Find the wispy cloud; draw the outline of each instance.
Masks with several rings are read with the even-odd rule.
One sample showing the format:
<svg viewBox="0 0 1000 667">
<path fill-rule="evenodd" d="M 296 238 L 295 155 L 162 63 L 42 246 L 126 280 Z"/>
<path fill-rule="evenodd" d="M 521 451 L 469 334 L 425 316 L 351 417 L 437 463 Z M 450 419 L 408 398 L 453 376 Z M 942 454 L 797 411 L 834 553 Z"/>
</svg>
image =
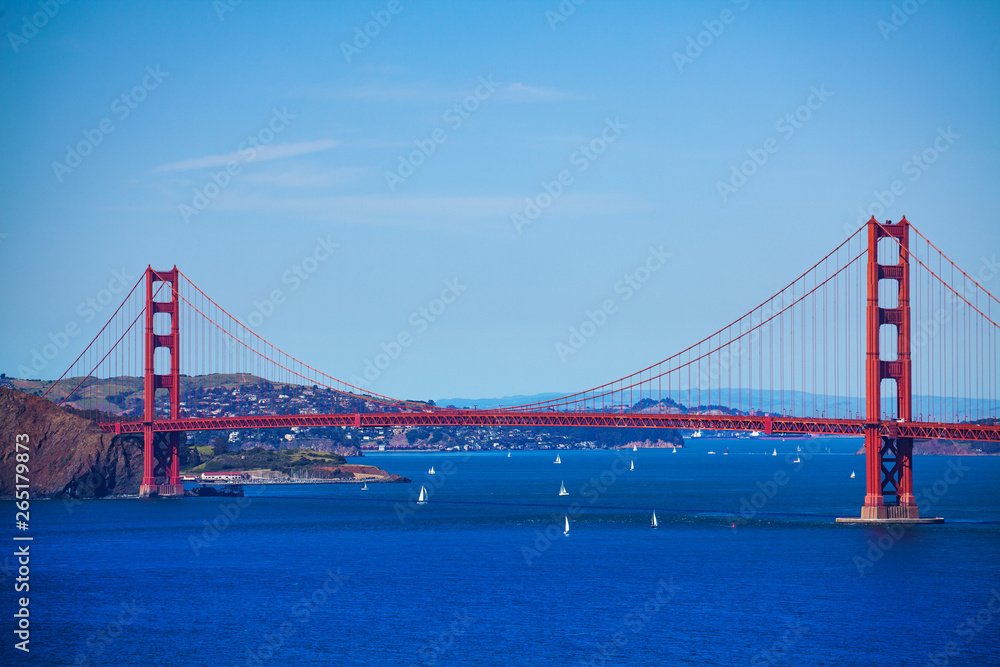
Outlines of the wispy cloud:
<svg viewBox="0 0 1000 667">
<path fill-rule="evenodd" d="M 307 93 L 319 97 L 333 99 L 387 103 L 388 102 L 410 102 L 436 104 L 446 104 L 459 101 L 471 94 L 480 85 L 479 81 L 472 81 L 464 88 L 443 88 L 424 82 L 400 83 L 372 83 L 351 87 L 329 86 L 318 86 L 310 89 Z M 553 88 L 527 85 L 521 82 L 514 83 L 501 83 L 498 90 L 492 94 L 493 98 L 510 102 L 538 102 L 567 100 L 581 98 L 577 94 Z"/>
<path fill-rule="evenodd" d="M 154 168 L 151 172 L 156 173 L 185 171 L 222 166 L 234 161 L 239 164 L 250 162 L 258 162 L 318 152 L 337 146 L 340 142 L 330 139 L 323 139 L 308 142 L 288 143 L 262 146 L 255 149 L 249 148 L 226 154 L 212 155 L 169 163 Z"/>
</svg>

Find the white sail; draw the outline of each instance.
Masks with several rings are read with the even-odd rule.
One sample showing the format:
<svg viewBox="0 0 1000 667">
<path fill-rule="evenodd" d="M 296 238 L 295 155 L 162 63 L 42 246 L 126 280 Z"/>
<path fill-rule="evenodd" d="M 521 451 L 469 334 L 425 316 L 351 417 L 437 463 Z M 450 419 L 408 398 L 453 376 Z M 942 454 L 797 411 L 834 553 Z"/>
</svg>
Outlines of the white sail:
<svg viewBox="0 0 1000 667">
<path fill-rule="evenodd" d="M 568 520 L 568 516 L 565 516 L 565 525 L 564 534 L 568 534 L 570 529 L 569 523 Z"/>
<path fill-rule="evenodd" d="M 855 478 L 855 473 L 853 470 L 850 476 L 851 479 Z"/>
<path fill-rule="evenodd" d="M 637 452 L 637 446 L 634 445 L 632 450 L 633 452 Z"/>
<path fill-rule="evenodd" d="M 566 490 L 564 485 L 561 481 L 559 496 L 567 496 L 568 494 L 567 490 Z"/>
<path fill-rule="evenodd" d="M 654 509 L 652 516 L 651 526 L 652 528 L 656 528 L 658 527 L 658 523 L 656 515 Z"/>
<path fill-rule="evenodd" d="M 772 456 L 777 456 L 776 447 L 773 451 Z"/>
<path fill-rule="evenodd" d="M 421 486 L 420 493 L 417 502 L 422 504 L 427 502 L 427 493 L 425 487 Z"/>
<path fill-rule="evenodd" d="M 367 483 L 364 483 L 362 489 L 363 490 L 368 490 Z"/>
<path fill-rule="evenodd" d="M 673 449 L 672 453 L 676 453 L 677 452 L 677 448 L 676 445 Z"/>
<path fill-rule="evenodd" d="M 633 471 L 634 469 L 634 461 L 630 461 L 630 471 Z"/>
<path fill-rule="evenodd" d="M 793 463 L 800 463 L 801 461 L 798 455 L 797 455 L 793 461 Z"/>
<path fill-rule="evenodd" d="M 554 463 L 559 464 L 561 464 L 561 460 L 559 455 L 557 453 L 557 456 L 554 462 Z"/>
<path fill-rule="evenodd" d="M 509 458 L 511 457 L 511 453 L 509 452 L 508 451 L 507 457 Z"/>
<path fill-rule="evenodd" d="M 428 474 L 433 475 L 435 474 L 435 471 L 433 466 L 431 466 L 428 471 Z"/>
</svg>

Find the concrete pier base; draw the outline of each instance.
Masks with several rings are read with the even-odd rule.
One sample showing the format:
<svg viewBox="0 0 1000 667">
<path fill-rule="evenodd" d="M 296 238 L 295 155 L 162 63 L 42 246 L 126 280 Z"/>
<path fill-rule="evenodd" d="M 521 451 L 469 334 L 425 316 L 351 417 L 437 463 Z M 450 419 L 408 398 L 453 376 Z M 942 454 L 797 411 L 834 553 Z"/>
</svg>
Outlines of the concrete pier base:
<svg viewBox="0 0 1000 667">
<path fill-rule="evenodd" d="M 908 525 L 933 524 L 939 524 L 944 523 L 944 518 L 940 517 L 891 518 L 875 518 L 853 517 L 837 517 L 835 523 L 850 524 L 870 524 L 874 525 L 883 524 Z"/>
</svg>

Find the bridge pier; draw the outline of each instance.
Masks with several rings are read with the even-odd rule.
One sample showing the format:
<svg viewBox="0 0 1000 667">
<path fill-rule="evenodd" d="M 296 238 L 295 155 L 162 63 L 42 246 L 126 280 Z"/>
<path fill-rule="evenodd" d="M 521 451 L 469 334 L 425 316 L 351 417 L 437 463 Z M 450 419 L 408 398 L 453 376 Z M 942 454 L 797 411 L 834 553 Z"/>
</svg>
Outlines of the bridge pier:
<svg viewBox="0 0 1000 667">
<path fill-rule="evenodd" d="M 866 314 L 866 422 L 865 427 L 866 495 L 860 518 L 838 518 L 837 523 L 941 523 L 942 518 L 921 518 L 913 493 L 912 464 L 913 439 L 897 437 L 897 422 L 908 422 L 912 420 L 910 322 L 909 224 L 904 216 L 896 225 L 888 221 L 883 226 L 872 217 L 868 223 L 867 301 Z M 882 420 L 881 385 L 884 380 L 895 382 L 897 395 L 896 420 Z M 880 332 L 882 325 L 895 327 L 897 335 L 896 359 L 882 359 L 880 352 Z M 878 244 L 883 238 L 894 238 L 898 241 L 899 255 L 897 263 L 884 264 L 879 261 Z M 895 307 L 883 307 L 879 301 L 879 281 L 896 281 L 897 297 Z"/>
</svg>

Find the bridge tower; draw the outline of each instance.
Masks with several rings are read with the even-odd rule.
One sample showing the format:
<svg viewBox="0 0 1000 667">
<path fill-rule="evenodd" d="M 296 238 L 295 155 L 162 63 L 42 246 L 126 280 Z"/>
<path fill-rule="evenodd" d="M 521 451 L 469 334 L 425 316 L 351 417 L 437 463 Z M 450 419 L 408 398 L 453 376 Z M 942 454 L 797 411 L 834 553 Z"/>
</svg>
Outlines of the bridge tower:
<svg viewBox="0 0 1000 667">
<path fill-rule="evenodd" d="M 866 469 L 866 495 L 861 514 L 861 520 L 896 520 L 919 519 L 919 514 L 913 493 L 912 462 L 913 439 L 897 437 L 897 421 L 882 419 L 881 389 L 883 380 L 893 380 L 896 385 L 897 404 L 896 419 L 907 423 L 912 420 L 911 340 L 909 246 L 909 223 L 904 216 L 897 224 L 879 224 L 873 216 L 868 222 L 867 305 L 866 314 L 866 412 L 865 435 Z M 896 359 L 882 359 L 880 347 L 880 331 L 883 326 L 895 327 L 897 338 Z M 893 264 L 879 263 L 878 242 L 886 238 L 898 239 L 899 259 Z M 889 281 L 896 286 L 887 290 L 886 294 L 897 293 L 895 307 L 884 307 L 879 301 L 879 281 Z"/>
<path fill-rule="evenodd" d="M 166 389 L 169 396 L 170 419 L 178 419 L 180 398 L 179 387 L 179 320 L 178 271 L 175 265 L 171 271 L 156 271 L 148 266 L 146 272 L 146 311 L 144 394 L 144 468 L 140 496 L 162 496 L 183 495 L 183 487 L 179 473 L 179 432 L 155 433 L 153 429 L 156 418 L 155 398 L 157 390 Z M 159 347 L 169 351 L 169 374 L 156 374 L 155 362 L 156 351 Z M 170 333 L 157 334 L 154 329 L 154 316 L 162 313 L 170 316 Z M 154 301 L 154 294 L 164 291 L 169 284 L 170 301 Z M 164 283 L 155 291 L 154 283 Z"/>
</svg>

